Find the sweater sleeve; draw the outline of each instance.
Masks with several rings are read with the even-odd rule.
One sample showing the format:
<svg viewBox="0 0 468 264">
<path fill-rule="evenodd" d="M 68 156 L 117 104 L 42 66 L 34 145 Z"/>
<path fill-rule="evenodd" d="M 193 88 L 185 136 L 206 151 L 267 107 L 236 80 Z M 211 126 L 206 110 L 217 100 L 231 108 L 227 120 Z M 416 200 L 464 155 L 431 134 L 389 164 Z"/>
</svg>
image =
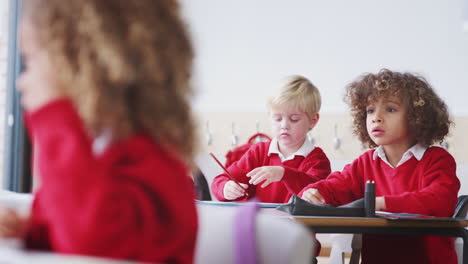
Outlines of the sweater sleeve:
<svg viewBox="0 0 468 264">
<path fill-rule="evenodd" d="M 324 198 L 327 204 L 337 206 L 349 203 L 358 199 L 362 198 L 363 190 L 362 184 L 363 180 L 363 173 L 360 172 L 359 167 L 359 163 L 361 163 L 361 157 L 351 163 L 345 166 L 342 172 L 337 171 L 332 173 L 325 179 L 308 185 L 299 193 L 299 197 L 301 197 L 305 191 L 312 188 L 317 189 Z"/>
<path fill-rule="evenodd" d="M 157 175 L 166 175 L 166 179 L 157 181 L 158 185 L 151 185 L 135 175 L 145 175 L 148 171 L 142 167 L 133 168 L 124 166 L 131 160 L 120 157 L 124 161 L 119 163 L 114 160 L 96 158 L 91 149 L 91 142 L 76 111 L 68 100 L 58 100 L 50 103 L 29 116 L 30 127 L 34 140 L 33 144 L 38 145 L 41 152 L 38 155 L 39 172 L 42 179 L 36 210 L 32 210 L 31 228 L 28 234 L 26 244 L 32 247 L 49 243 L 54 251 L 65 253 L 81 254 L 119 258 L 133 258 L 144 261 L 168 261 L 187 245 L 187 239 L 195 239 L 196 225 L 196 214 L 193 202 L 193 191 L 188 183 L 178 192 L 174 191 L 174 181 L 181 180 L 180 174 L 185 170 L 176 169 L 175 164 L 157 164 Z M 40 225 L 41 213 L 47 220 L 48 242 L 38 236 L 43 236 L 44 225 Z M 159 250 L 141 257 L 142 253 L 149 244 Z M 153 158 L 146 163 L 155 163 Z"/>
<path fill-rule="evenodd" d="M 423 178 L 421 182 L 422 186 L 420 190 L 412 192 L 406 192 L 396 195 L 386 195 L 385 199 L 387 211 L 394 212 L 404 212 L 420 214 L 443 217 L 451 216 L 455 208 L 457 201 L 457 194 L 460 187 L 460 183 L 456 175 L 456 164 L 454 159 L 447 151 L 443 150 L 436 153 L 431 161 L 426 163 L 427 168 L 425 169 Z"/>
<path fill-rule="evenodd" d="M 249 184 L 249 179 L 246 175 L 247 173 L 256 168 L 262 166 L 262 160 L 268 155 L 265 151 L 266 145 L 263 143 L 259 143 L 254 145 L 237 161 L 231 164 L 227 169 L 230 174 L 241 183 L 247 184 L 249 185 L 247 191 L 250 197 L 241 197 L 234 201 L 244 201 L 255 195 L 255 185 Z M 228 201 L 224 196 L 224 187 L 227 182 L 231 180 L 229 176 L 225 173 L 222 173 L 214 178 L 211 187 L 214 195 L 218 200 L 223 201 Z"/>
<path fill-rule="evenodd" d="M 308 155 L 304 161 L 304 165 L 298 169 L 290 167 L 283 165 L 284 170 L 284 175 L 282 181 L 290 193 L 297 194 L 308 184 L 316 182 L 324 179 L 331 173 L 331 169 L 330 162 L 323 151 L 316 147 L 312 153 Z"/>
</svg>

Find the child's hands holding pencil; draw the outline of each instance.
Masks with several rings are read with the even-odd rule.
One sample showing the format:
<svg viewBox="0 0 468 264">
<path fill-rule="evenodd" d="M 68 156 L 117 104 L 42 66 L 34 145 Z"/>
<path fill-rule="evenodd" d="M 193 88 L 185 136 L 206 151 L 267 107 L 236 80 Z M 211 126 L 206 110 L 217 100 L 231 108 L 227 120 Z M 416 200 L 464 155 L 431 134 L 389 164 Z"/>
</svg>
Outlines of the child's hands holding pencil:
<svg viewBox="0 0 468 264">
<path fill-rule="evenodd" d="M 249 185 L 241 183 L 232 176 L 229 172 L 216 157 L 213 153 L 210 153 L 211 156 L 216 162 L 224 171 L 226 174 L 231 180 L 226 183 L 223 189 L 223 193 L 224 197 L 228 200 L 233 200 L 241 197 L 246 196 L 248 197 L 248 193 L 246 191 Z"/>
<path fill-rule="evenodd" d="M 224 185 L 223 193 L 224 197 L 228 200 L 234 200 L 247 195 L 247 191 L 248 185 L 246 184 L 241 183 L 237 183 L 231 180 L 231 181 L 226 182 L 225 187 Z"/>
</svg>

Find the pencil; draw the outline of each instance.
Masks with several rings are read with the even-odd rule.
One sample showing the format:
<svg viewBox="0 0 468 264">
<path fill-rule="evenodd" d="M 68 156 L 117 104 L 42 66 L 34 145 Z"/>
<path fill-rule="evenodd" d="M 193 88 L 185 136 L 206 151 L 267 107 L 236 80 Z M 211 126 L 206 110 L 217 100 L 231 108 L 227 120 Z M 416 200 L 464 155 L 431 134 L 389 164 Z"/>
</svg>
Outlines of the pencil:
<svg viewBox="0 0 468 264">
<path fill-rule="evenodd" d="M 244 190 L 245 190 L 244 187 L 241 186 L 237 179 L 232 176 L 222 164 L 215 156 L 214 154 L 210 153 L 211 156 L 224 171 L 231 180 L 233 181 L 240 187 Z M 248 194 L 246 191 L 246 195 L 248 196 Z"/>
</svg>

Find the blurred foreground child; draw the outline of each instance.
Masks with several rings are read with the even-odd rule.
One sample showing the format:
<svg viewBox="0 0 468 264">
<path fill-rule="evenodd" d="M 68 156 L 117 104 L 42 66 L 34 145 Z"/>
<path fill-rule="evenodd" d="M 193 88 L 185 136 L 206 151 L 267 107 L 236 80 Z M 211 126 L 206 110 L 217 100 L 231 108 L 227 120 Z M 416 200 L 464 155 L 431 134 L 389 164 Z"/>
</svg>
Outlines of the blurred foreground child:
<svg viewBox="0 0 468 264">
<path fill-rule="evenodd" d="M 197 221 L 192 185 L 186 165 L 194 153 L 194 130 L 188 100 L 191 90 L 189 83 L 192 61 L 192 47 L 183 23 L 180 18 L 178 5 L 173 0 L 78 0 L 74 1 L 52 0 L 26 0 L 20 31 L 21 50 L 25 68 L 18 80 L 18 89 L 22 95 L 22 104 L 26 112 L 25 118 L 33 145 L 39 152 L 37 157 L 40 182 L 29 219 L 22 219 L 11 211 L 3 211 L 0 221 L 1 236 L 23 237 L 28 248 L 74 254 L 82 254 L 149 262 L 180 263 L 192 263 L 197 229 Z"/>
</svg>

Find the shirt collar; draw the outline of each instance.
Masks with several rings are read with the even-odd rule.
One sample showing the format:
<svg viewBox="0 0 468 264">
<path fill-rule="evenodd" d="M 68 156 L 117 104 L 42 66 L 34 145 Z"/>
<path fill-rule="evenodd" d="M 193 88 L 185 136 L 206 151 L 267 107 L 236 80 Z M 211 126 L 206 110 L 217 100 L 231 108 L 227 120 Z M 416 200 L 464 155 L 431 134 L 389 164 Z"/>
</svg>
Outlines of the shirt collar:
<svg viewBox="0 0 468 264">
<path fill-rule="evenodd" d="M 427 149 L 428 148 L 419 144 L 416 144 L 407 150 L 403 155 L 401 159 L 397 164 L 396 167 L 400 166 L 402 164 L 414 156 L 418 161 L 421 160 L 424 155 L 424 154 Z M 378 146 L 375 150 L 373 154 L 373 160 L 376 160 L 377 157 L 381 158 L 381 159 L 391 167 L 393 167 L 389 162 L 384 151 L 384 150 L 383 146 Z"/>
<path fill-rule="evenodd" d="M 94 139 L 92 143 L 92 151 L 95 157 L 96 156 L 100 156 L 108 147 L 108 146 L 112 143 L 113 139 L 112 133 L 108 132 L 109 131 L 103 133 Z"/>
<path fill-rule="evenodd" d="M 313 142 L 307 137 L 306 138 L 303 144 L 297 151 L 293 153 L 288 157 L 284 157 L 279 150 L 277 138 L 273 138 L 270 144 L 268 152 L 268 156 L 270 156 L 270 154 L 277 154 L 282 162 L 294 159 L 295 156 L 301 156 L 305 157 L 311 153 L 314 149 L 315 147 Z"/>
</svg>

